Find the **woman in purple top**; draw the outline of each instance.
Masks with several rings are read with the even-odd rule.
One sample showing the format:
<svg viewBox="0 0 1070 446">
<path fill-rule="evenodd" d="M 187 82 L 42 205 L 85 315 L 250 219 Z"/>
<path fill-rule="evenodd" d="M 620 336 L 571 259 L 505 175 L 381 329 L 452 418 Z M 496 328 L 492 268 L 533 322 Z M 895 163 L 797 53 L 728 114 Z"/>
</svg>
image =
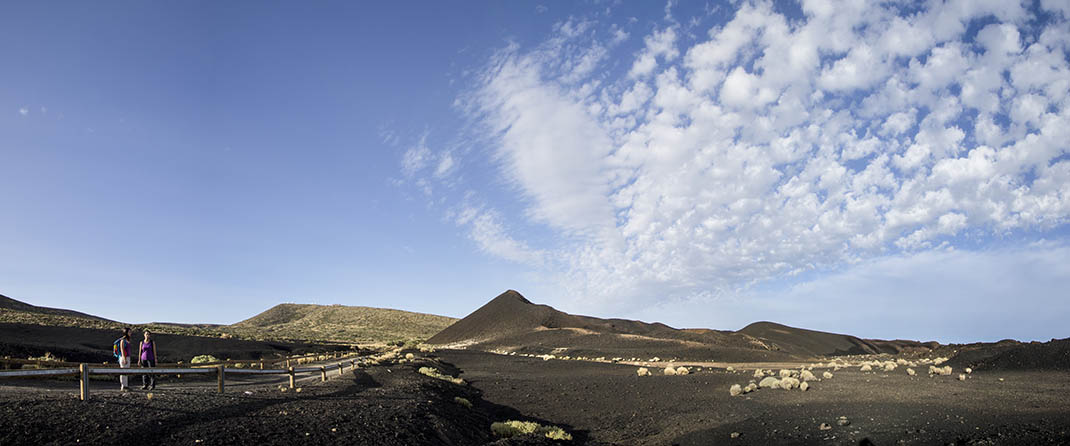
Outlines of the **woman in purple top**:
<svg viewBox="0 0 1070 446">
<path fill-rule="evenodd" d="M 144 340 L 140 343 L 139 366 L 144 367 L 155 367 L 157 363 L 157 352 L 155 342 L 151 338 L 151 334 L 148 330 L 144 330 Z M 155 376 L 147 374 L 143 376 L 143 390 L 155 388 Z"/>
</svg>

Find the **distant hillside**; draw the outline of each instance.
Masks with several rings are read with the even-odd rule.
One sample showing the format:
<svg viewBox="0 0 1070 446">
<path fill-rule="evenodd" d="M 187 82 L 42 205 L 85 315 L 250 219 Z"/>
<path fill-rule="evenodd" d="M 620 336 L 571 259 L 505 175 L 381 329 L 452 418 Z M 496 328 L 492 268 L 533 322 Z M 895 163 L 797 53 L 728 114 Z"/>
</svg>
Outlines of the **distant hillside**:
<svg viewBox="0 0 1070 446">
<path fill-rule="evenodd" d="M 455 318 L 406 311 L 358 306 L 298 304 L 280 304 L 258 315 L 227 327 L 226 330 L 237 335 L 255 334 L 293 339 L 305 339 L 377 342 L 416 339 L 426 339 L 455 322 Z"/>
<path fill-rule="evenodd" d="M 770 322 L 757 322 L 737 332 L 706 329 L 675 329 L 664 324 L 573 315 L 559 311 L 549 306 L 533 304 L 517 292 L 510 289 L 428 340 L 428 344 L 466 346 L 476 349 L 516 351 L 531 353 L 557 353 L 573 356 L 637 357 L 647 359 L 653 357 L 724 361 L 765 361 L 856 354 L 896 353 L 908 351 L 927 351 L 937 345 L 908 341 L 865 340 L 853 336 L 794 328 Z"/>
<path fill-rule="evenodd" d="M 674 357 L 695 360 L 758 361 L 787 359 L 789 355 L 769 349 L 759 340 L 740 334 L 710 330 L 679 330 L 663 324 L 619 319 L 606 319 L 568 314 L 546 305 L 535 305 L 515 291 L 508 290 L 464 318 L 429 339 L 427 343 L 435 345 L 466 345 L 476 349 L 517 351 L 529 353 L 551 353 L 574 356 L 595 356 L 650 359 L 655 356 L 667 359 Z"/>
<path fill-rule="evenodd" d="M 771 322 L 754 322 L 738 332 L 746 334 L 771 342 L 776 348 L 818 356 L 824 355 L 875 354 L 881 352 L 878 347 L 862 339 L 852 336 L 795 328 Z"/>
<path fill-rule="evenodd" d="M 187 324 L 156 322 L 145 324 L 129 324 L 69 310 L 39 307 L 0 295 L 0 323 L 37 325 L 55 327 L 71 327 L 119 331 L 126 326 L 179 335 L 210 337 L 234 337 L 251 340 L 363 342 L 372 343 L 426 339 L 457 320 L 453 318 L 388 309 L 334 305 L 330 306 L 314 305 L 281 304 L 251 318 L 233 325 Z"/>
<path fill-rule="evenodd" d="M 71 310 L 41 307 L 22 302 L 0 294 L 0 309 L 16 312 L 29 313 L 54 316 L 78 318 L 94 320 L 105 322 L 114 322 L 107 319 Z"/>
<path fill-rule="evenodd" d="M 37 325 L 69 327 L 79 327 L 101 329 L 120 329 L 123 325 L 118 322 L 76 311 L 36 306 L 13 299 L 0 294 L 0 323 L 32 324 Z"/>
</svg>

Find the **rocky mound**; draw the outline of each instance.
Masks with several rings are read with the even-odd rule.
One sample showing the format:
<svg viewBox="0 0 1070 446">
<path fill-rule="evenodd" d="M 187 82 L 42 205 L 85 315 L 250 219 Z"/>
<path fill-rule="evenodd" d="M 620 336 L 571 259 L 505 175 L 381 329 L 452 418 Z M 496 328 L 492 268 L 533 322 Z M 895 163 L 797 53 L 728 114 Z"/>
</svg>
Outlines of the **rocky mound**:
<svg viewBox="0 0 1070 446">
<path fill-rule="evenodd" d="M 1053 339 L 1048 342 L 1037 342 L 1023 343 L 1011 340 L 1006 340 L 995 343 L 983 343 L 947 346 L 958 351 L 949 363 L 956 367 L 971 367 L 981 370 L 1070 370 L 1070 338 L 1064 339 Z"/>
</svg>

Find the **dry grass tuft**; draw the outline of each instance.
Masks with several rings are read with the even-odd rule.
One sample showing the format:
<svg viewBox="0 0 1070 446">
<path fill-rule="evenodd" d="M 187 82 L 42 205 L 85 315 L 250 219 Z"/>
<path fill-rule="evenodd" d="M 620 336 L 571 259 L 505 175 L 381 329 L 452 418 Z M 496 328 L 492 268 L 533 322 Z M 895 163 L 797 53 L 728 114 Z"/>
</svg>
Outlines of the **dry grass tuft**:
<svg viewBox="0 0 1070 446">
<path fill-rule="evenodd" d="M 572 436 L 559 427 L 553 426 L 543 426 L 533 422 L 511 420 L 509 421 L 492 423 L 491 428 L 492 432 L 497 436 L 504 438 L 509 438 L 520 435 L 533 434 L 555 440 L 559 440 L 572 441 Z"/>
<path fill-rule="evenodd" d="M 464 385 L 466 384 L 464 380 L 460 378 L 451 377 L 443 374 L 436 369 L 431 367 L 420 367 L 418 372 L 424 375 L 434 378 L 450 382 L 460 385 Z"/>
</svg>

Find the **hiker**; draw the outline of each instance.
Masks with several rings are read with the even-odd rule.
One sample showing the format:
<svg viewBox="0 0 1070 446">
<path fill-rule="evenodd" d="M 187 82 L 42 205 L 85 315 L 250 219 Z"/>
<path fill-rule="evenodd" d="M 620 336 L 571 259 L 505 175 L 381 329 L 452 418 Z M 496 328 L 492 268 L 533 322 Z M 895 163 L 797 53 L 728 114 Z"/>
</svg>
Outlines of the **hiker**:
<svg viewBox="0 0 1070 446">
<path fill-rule="evenodd" d="M 149 330 L 144 330 L 144 340 L 140 343 L 139 356 L 139 366 L 145 368 L 155 367 L 157 363 L 157 352 L 155 343 L 151 338 L 151 334 Z M 155 375 L 146 374 L 142 376 L 143 385 L 142 390 L 155 389 Z"/>
<path fill-rule="evenodd" d="M 130 357 L 130 328 L 126 327 L 123 332 L 123 336 L 114 342 L 113 347 L 113 352 L 118 359 L 120 368 L 129 368 L 131 360 Z M 128 391 L 128 375 L 120 375 L 120 391 Z"/>
</svg>

